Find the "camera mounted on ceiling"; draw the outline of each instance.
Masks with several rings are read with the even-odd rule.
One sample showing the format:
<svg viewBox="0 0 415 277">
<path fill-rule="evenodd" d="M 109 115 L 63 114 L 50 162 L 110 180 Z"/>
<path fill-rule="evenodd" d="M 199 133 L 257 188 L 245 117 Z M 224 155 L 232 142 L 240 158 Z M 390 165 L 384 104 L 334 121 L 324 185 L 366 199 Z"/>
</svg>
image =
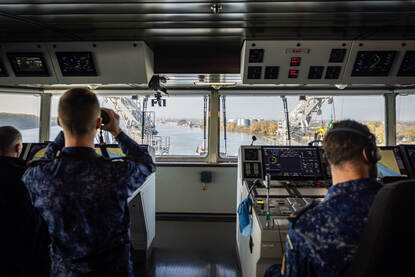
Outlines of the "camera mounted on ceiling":
<svg viewBox="0 0 415 277">
<path fill-rule="evenodd" d="M 153 75 L 148 85 L 150 89 L 154 90 L 155 94 L 154 95 L 155 99 L 152 99 L 151 103 L 153 107 L 156 104 L 161 107 L 162 106 L 166 107 L 166 100 L 161 98 L 164 95 L 169 95 L 165 86 L 167 79 L 166 77 L 158 75 Z"/>
</svg>

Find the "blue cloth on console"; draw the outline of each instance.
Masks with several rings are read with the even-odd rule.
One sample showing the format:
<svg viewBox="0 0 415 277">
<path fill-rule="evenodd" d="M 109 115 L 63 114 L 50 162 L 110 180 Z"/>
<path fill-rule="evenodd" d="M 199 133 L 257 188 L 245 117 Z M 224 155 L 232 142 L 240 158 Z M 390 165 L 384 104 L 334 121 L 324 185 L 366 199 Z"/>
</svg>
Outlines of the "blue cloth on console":
<svg viewBox="0 0 415 277">
<path fill-rule="evenodd" d="M 239 204 L 238 209 L 239 225 L 240 233 L 244 236 L 248 237 L 251 235 L 252 227 L 252 217 L 250 214 L 249 210 L 252 205 L 252 200 L 248 197 L 245 199 Z"/>
</svg>

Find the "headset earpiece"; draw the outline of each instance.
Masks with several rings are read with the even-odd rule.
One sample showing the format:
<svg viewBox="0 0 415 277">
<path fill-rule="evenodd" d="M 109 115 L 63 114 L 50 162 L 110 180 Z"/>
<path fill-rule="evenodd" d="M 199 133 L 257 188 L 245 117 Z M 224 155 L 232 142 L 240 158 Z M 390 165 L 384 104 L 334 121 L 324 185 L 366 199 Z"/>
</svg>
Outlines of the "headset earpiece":
<svg viewBox="0 0 415 277">
<path fill-rule="evenodd" d="M 366 146 L 364 148 L 368 162 L 375 164 L 381 159 L 381 155 L 379 150 L 376 145 L 376 138 L 373 134 L 360 131 L 352 128 L 348 128 L 344 127 L 346 128 L 338 128 L 330 129 L 326 134 L 326 136 L 332 133 L 339 132 L 345 132 L 354 133 L 366 138 L 367 142 Z"/>
</svg>

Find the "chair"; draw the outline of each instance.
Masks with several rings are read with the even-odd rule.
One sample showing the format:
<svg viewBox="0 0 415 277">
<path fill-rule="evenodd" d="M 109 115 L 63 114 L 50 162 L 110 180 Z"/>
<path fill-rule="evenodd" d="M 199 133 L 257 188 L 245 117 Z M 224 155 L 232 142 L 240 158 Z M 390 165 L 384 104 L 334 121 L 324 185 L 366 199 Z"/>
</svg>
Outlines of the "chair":
<svg viewBox="0 0 415 277">
<path fill-rule="evenodd" d="M 414 204 L 415 188 L 415 180 L 409 180 L 392 183 L 385 185 L 378 193 L 374 201 L 370 211 L 367 224 L 363 233 L 359 247 L 354 259 L 343 275 L 343 277 L 348 277 L 415 276 L 415 273 L 411 274 L 414 261 L 414 249 L 415 234 L 414 230 L 415 208 Z"/>
</svg>

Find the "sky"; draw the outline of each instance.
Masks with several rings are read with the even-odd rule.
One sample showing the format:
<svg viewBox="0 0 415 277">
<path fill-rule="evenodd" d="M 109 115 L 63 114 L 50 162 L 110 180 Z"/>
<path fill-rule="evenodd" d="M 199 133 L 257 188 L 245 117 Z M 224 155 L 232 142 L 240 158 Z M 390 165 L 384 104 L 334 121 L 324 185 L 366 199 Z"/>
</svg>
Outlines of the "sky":
<svg viewBox="0 0 415 277">
<path fill-rule="evenodd" d="M 278 120 L 282 118 L 283 114 L 283 106 L 281 98 L 276 96 L 268 97 L 227 96 L 226 100 L 227 108 L 227 119 L 247 118 L 251 118 L 271 120 Z M 334 102 L 336 118 L 339 120 L 347 118 L 366 121 L 371 121 L 375 120 L 380 121 L 384 119 L 384 101 L 382 96 L 334 96 Z M 166 97 L 167 103 L 167 107 L 153 107 L 149 106 L 149 111 L 156 111 L 156 118 L 174 118 L 178 119 L 187 118 L 203 118 L 203 96 L 195 97 Z M 22 113 L 39 115 L 40 105 L 40 97 L 31 95 L 22 95 L 0 94 L 0 112 L 17 113 Z M 398 121 L 415 121 L 415 95 L 409 96 L 399 96 L 397 99 L 397 117 Z M 327 120 L 332 118 L 332 105 L 328 104 L 324 104 L 322 110 L 322 115 L 317 118 Z M 293 109 L 298 101 L 298 96 L 287 97 L 289 110 Z M 59 97 L 54 96 L 52 100 L 52 116 L 56 116 Z"/>
</svg>

